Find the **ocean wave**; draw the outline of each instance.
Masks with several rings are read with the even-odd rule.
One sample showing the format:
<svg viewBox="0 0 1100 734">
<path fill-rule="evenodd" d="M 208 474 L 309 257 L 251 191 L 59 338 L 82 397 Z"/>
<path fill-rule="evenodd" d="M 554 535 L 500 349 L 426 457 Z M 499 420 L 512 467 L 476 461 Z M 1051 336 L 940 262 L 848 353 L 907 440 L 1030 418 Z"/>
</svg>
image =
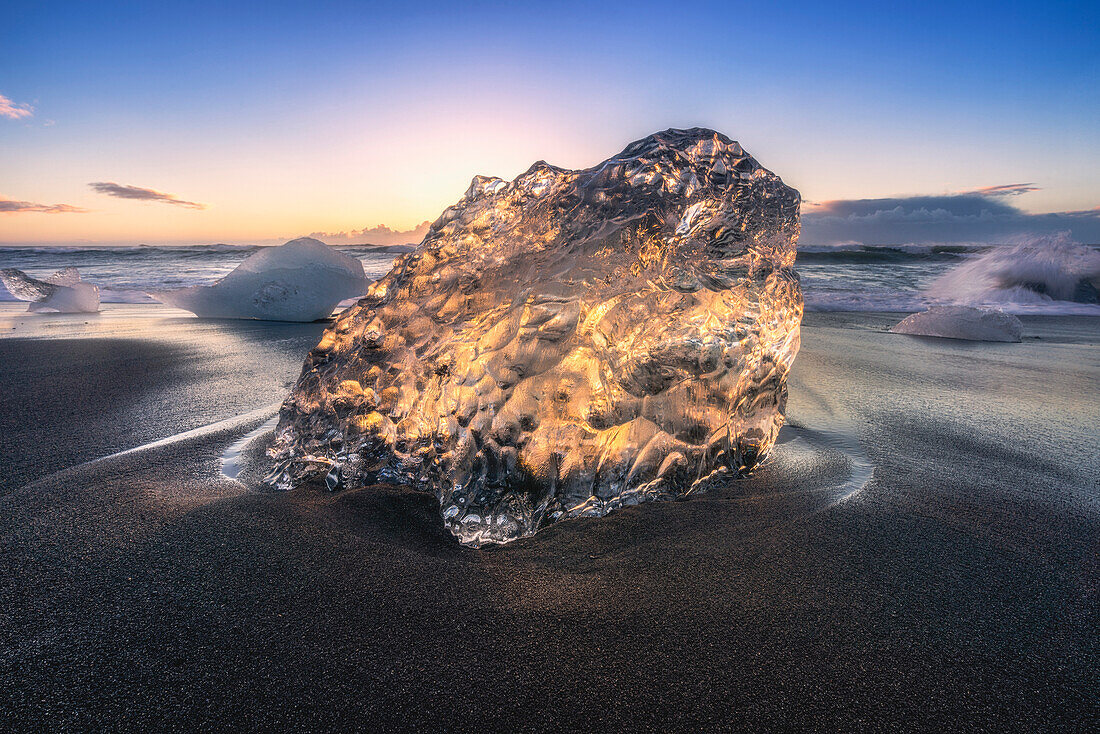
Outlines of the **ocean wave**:
<svg viewBox="0 0 1100 734">
<path fill-rule="evenodd" d="M 853 263 L 866 264 L 928 260 L 939 261 L 950 261 L 977 256 L 987 251 L 993 246 L 986 244 L 962 245 L 928 244 L 866 245 L 859 243 L 844 243 L 835 245 L 807 245 L 798 247 L 797 263 Z"/>
<path fill-rule="evenodd" d="M 214 264 L 219 262 L 238 263 L 260 248 L 255 246 L 217 245 L 189 246 L 151 246 L 142 245 L 121 247 L 22 247 L 0 246 L 0 263 L 20 267 L 48 267 L 51 263 L 63 262 L 81 265 L 82 269 L 126 263 L 132 266 L 148 263 L 197 262 Z"/>
<path fill-rule="evenodd" d="M 1024 309 L 1043 308 L 1063 303 L 1094 305 L 1100 303 L 1100 251 L 1074 243 L 1064 234 L 1034 238 L 1010 248 L 997 248 L 940 276 L 927 288 L 927 296 L 938 301 L 964 305 Z"/>
<path fill-rule="evenodd" d="M 1014 313 L 1079 314 L 1100 315 L 1100 305 L 1085 303 L 1100 287 L 1100 248 L 1077 245 L 1064 237 L 1035 239 L 999 245 L 985 243 L 872 245 L 855 242 L 827 246 L 801 245 L 796 266 L 801 273 L 807 311 L 869 311 L 912 312 L 947 304 L 991 306 Z M 218 245 L 22 247 L 0 246 L 0 267 L 16 267 L 35 277 L 44 277 L 65 266 L 78 266 L 87 281 L 100 285 L 103 303 L 144 304 L 154 302 L 145 292 L 212 284 L 262 245 Z M 369 245 L 344 245 L 335 248 L 361 259 L 367 276 L 375 279 L 387 273 L 400 250 Z M 0 301 L 10 302 L 16 300 L 0 286 Z"/>
<path fill-rule="evenodd" d="M 864 311 L 915 312 L 939 305 L 960 305 L 993 308 L 1016 314 L 1100 315 L 1100 249 L 1073 243 L 1064 235 L 1026 239 L 1013 245 L 970 247 L 961 262 L 922 265 L 916 269 L 881 259 L 867 264 L 833 259 L 830 264 L 813 264 L 803 272 L 803 281 L 807 311 Z M 857 251 L 858 246 L 848 248 L 848 252 Z"/>
</svg>

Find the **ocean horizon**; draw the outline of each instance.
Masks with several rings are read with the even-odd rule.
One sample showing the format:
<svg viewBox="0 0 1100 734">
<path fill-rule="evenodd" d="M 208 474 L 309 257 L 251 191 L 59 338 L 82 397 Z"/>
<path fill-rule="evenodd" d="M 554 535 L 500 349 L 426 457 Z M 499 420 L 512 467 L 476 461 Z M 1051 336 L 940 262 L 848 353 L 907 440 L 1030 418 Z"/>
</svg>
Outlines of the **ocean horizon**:
<svg viewBox="0 0 1100 734">
<path fill-rule="evenodd" d="M 1100 315 L 1100 306 L 1084 295 L 1085 302 L 1052 297 L 1035 284 L 1043 278 L 1066 281 L 1082 278 L 1080 261 L 1091 253 L 1100 262 L 1100 245 L 1074 245 L 1063 239 L 1027 238 L 1005 243 L 865 245 L 859 242 L 828 245 L 799 244 L 796 261 L 808 311 L 866 311 L 911 312 L 946 303 L 993 307 L 1019 314 Z M 204 244 L 200 245 L 0 245 L 0 268 L 16 268 L 40 280 L 65 267 L 76 267 L 85 281 L 99 285 L 103 303 L 157 303 L 149 292 L 215 283 L 253 254 L 271 245 Z M 333 249 L 358 259 L 371 281 L 386 275 L 399 255 L 413 250 L 415 245 L 332 245 Z M 965 265 L 999 253 L 1012 261 L 1006 269 L 1003 257 L 983 270 L 980 266 L 956 285 L 956 292 L 928 293 L 937 280 Z M 970 286 L 982 286 L 983 278 L 994 276 L 1008 286 L 997 289 L 984 288 L 975 293 Z M 17 300 L 5 289 L 0 288 L 0 302 Z"/>
</svg>

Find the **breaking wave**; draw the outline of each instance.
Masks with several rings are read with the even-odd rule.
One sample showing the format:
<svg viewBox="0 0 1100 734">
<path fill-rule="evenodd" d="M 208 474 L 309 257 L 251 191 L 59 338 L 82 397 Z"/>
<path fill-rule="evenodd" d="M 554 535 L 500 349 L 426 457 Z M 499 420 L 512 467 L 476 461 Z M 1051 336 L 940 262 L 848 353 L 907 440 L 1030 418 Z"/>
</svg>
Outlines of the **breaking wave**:
<svg viewBox="0 0 1100 734">
<path fill-rule="evenodd" d="M 868 246 L 856 243 L 827 247 L 801 247 L 796 265 L 802 277 L 806 306 L 808 311 L 855 311 L 916 312 L 938 305 L 962 305 L 992 307 L 1016 314 L 1100 315 L 1100 248 L 1075 243 L 1065 234 L 1021 239 L 1012 244 L 920 245 Z"/>
<path fill-rule="evenodd" d="M 929 296 L 938 301 L 974 306 L 992 306 L 1015 311 L 1048 310 L 1061 304 L 1094 305 L 1100 302 L 1100 251 L 1073 243 L 1064 235 L 1035 238 L 1011 248 L 998 248 L 939 277 L 927 290 Z"/>
</svg>

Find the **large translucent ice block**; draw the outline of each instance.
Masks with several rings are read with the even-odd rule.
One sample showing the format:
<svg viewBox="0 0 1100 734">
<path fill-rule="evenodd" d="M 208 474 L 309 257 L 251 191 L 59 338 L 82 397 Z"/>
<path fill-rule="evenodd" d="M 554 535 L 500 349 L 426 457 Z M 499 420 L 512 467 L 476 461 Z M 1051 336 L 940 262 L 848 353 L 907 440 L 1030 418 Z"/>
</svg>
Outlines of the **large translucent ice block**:
<svg viewBox="0 0 1100 734">
<path fill-rule="evenodd" d="M 281 488 L 322 476 L 332 489 L 381 481 L 406 483 L 436 493 L 446 525 L 464 543 L 508 542 L 558 518 L 603 514 L 622 505 L 686 494 L 715 478 L 748 472 L 771 447 L 782 423 L 788 372 L 798 349 L 802 299 L 794 264 L 800 196 L 723 134 L 697 128 L 653 134 L 591 169 L 572 171 L 539 162 L 513 181 L 477 176 L 462 199 L 439 217 L 415 252 L 405 256 L 323 335 L 281 411 L 270 480 Z"/>
</svg>

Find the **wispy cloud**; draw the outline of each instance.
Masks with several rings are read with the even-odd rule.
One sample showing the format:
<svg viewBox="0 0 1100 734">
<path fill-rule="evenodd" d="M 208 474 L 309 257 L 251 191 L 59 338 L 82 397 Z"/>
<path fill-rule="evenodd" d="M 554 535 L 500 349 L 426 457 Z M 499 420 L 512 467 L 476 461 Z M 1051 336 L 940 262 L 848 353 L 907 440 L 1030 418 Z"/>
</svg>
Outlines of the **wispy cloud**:
<svg viewBox="0 0 1100 734">
<path fill-rule="evenodd" d="M 868 244 L 975 242 L 1003 241 L 1007 237 L 1018 234 L 1047 234 L 1069 230 L 1078 241 L 1100 243 L 1100 207 L 1095 209 L 1035 214 L 1027 212 L 1007 202 L 1004 198 L 1038 190 L 1031 184 L 1005 184 L 955 194 L 824 201 L 804 204 L 802 215 L 802 241 L 808 244 L 825 244 L 856 241 Z"/>
<path fill-rule="evenodd" d="M 974 194 L 984 196 L 1012 196 L 1040 190 L 1032 183 L 1020 183 L 1016 184 L 999 185 L 981 188 L 966 192 L 961 192 L 964 194 Z"/>
<path fill-rule="evenodd" d="M 88 185 L 99 193 L 118 198 L 147 201 L 155 201 L 195 209 L 205 209 L 206 205 L 201 203 L 183 200 L 174 195 L 157 191 L 152 189 L 120 184 L 112 182 L 93 182 Z"/>
<path fill-rule="evenodd" d="M 0 117 L 4 117 L 15 120 L 32 117 L 34 113 L 34 107 L 28 104 L 22 104 L 16 103 L 4 95 L 0 94 Z"/>
<path fill-rule="evenodd" d="M 30 212 L 49 213 L 80 213 L 87 212 L 87 209 L 65 204 L 59 204 L 49 205 L 31 202 L 11 200 L 4 198 L 0 198 L 0 213 L 5 214 Z"/>
<path fill-rule="evenodd" d="M 309 236 L 326 242 L 330 244 L 364 244 L 387 245 L 417 244 L 422 240 L 430 225 L 430 221 L 425 221 L 409 230 L 396 230 L 384 225 L 377 226 L 355 230 L 335 232 L 313 232 Z"/>
</svg>

